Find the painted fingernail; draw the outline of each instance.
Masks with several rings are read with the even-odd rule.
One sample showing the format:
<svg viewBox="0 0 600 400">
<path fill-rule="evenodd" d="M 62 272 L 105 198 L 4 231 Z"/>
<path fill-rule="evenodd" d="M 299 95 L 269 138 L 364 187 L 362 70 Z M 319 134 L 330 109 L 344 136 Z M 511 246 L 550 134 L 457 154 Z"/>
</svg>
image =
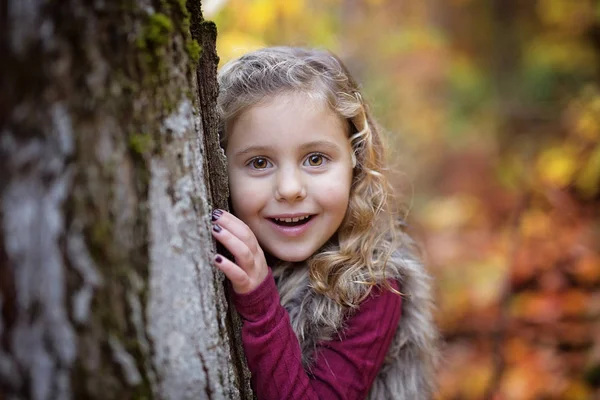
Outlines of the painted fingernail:
<svg viewBox="0 0 600 400">
<path fill-rule="evenodd" d="M 221 256 L 219 255 L 218 254 L 215 258 L 215 262 L 217 263 L 221 263 L 223 260 Z"/>
<path fill-rule="evenodd" d="M 222 228 L 223 227 L 221 227 L 217 224 L 213 224 L 212 228 L 213 230 L 213 231 L 217 232 L 221 232 Z"/>
<path fill-rule="evenodd" d="M 211 219 L 212 222 L 216 221 L 221 217 L 223 213 L 222 211 L 223 210 L 217 209 L 212 212 Z"/>
</svg>

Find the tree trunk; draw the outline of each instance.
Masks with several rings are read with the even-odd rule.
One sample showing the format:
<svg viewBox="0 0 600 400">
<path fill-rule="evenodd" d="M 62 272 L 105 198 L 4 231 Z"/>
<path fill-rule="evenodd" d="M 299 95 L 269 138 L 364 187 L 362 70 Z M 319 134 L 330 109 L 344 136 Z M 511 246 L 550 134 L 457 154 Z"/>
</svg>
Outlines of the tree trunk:
<svg viewBox="0 0 600 400">
<path fill-rule="evenodd" d="M 216 27 L 202 20 L 199 0 L 52 1 L 10 0 L 0 5 L 0 242 L 0 399 L 128 399 L 132 398 L 195 399 L 252 399 L 247 371 L 237 338 L 239 323 L 235 315 L 228 315 L 221 276 L 211 264 L 214 249 L 209 218 L 212 207 L 226 207 L 228 195 L 224 157 L 218 146 L 216 118 Z"/>
</svg>

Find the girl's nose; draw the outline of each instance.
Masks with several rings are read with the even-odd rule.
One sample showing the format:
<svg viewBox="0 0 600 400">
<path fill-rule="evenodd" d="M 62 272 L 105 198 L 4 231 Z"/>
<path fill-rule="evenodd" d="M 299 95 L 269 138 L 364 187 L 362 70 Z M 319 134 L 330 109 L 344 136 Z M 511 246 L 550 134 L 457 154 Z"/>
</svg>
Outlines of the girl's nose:
<svg viewBox="0 0 600 400">
<path fill-rule="evenodd" d="M 275 191 L 275 196 L 276 200 L 281 201 L 295 202 L 304 199 L 306 196 L 306 188 L 304 180 L 300 172 L 295 169 L 290 169 L 286 170 L 282 170 L 278 175 Z"/>
</svg>

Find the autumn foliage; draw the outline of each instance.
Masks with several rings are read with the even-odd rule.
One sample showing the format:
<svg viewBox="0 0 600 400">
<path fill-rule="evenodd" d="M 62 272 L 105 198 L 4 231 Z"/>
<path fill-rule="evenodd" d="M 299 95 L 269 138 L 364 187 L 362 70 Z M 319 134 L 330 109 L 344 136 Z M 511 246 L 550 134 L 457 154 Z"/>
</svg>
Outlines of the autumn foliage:
<svg viewBox="0 0 600 400">
<path fill-rule="evenodd" d="M 600 2 L 592 0 L 319 0 L 229 0 L 208 14 L 219 25 L 218 49 L 223 60 L 264 45 L 285 44 L 327 47 L 341 56 L 361 83 L 378 119 L 388 132 L 394 175 L 408 205 L 408 216 L 414 232 L 424 243 L 428 264 L 436 278 L 438 308 L 437 316 L 445 341 L 438 399 L 600 399 Z"/>
</svg>

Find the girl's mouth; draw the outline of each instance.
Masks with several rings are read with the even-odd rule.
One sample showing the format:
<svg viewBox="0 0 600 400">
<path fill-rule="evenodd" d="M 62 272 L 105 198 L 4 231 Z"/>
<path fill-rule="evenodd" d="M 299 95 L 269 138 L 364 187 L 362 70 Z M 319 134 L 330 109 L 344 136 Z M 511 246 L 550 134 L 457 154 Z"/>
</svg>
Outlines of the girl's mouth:
<svg viewBox="0 0 600 400">
<path fill-rule="evenodd" d="M 290 218 L 271 218 L 269 219 L 277 225 L 287 227 L 291 227 L 300 226 L 305 224 L 311 220 L 313 216 L 311 215 L 307 215 L 303 216 Z"/>
</svg>

